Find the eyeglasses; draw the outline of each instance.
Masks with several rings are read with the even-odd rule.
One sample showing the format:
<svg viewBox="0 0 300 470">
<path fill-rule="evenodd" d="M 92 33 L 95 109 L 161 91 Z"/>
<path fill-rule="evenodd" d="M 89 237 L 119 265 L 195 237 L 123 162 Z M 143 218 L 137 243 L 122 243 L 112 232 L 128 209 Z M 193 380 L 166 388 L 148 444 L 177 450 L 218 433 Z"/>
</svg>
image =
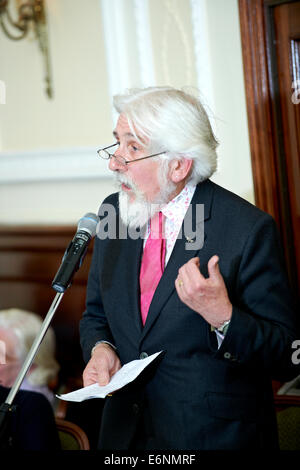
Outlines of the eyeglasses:
<svg viewBox="0 0 300 470">
<path fill-rule="evenodd" d="M 107 147 L 97 150 L 98 155 L 103 159 L 108 160 L 114 157 L 115 159 L 121 166 L 126 167 L 128 164 L 143 160 L 149 158 L 150 158 L 166 153 L 166 151 L 161 152 L 147 156 L 140 158 L 139 158 L 132 160 L 127 160 L 123 157 L 114 155 L 114 153 L 111 153 L 107 150 L 119 145 L 119 143 L 115 143 Z"/>
</svg>

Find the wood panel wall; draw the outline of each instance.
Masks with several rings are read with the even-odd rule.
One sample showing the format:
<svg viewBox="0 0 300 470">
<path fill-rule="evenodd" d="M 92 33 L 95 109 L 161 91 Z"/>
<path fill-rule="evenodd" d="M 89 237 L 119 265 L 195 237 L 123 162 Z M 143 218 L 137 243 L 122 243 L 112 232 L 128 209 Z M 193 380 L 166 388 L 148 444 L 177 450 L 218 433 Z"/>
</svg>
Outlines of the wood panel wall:
<svg viewBox="0 0 300 470">
<path fill-rule="evenodd" d="M 59 267 L 66 248 L 76 232 L 76 226 L 55 227 L 43 226 L 10 227 L 0 226 L 0 309 L 15 307 L 31 311 L 39 314 L 44 318 L 48 311 L 56 293 L 50 286 Z M 80 377 L 84 367 L 79 342 L 79 332 L 78 328 L 80 319 L 85 308 L 85 298 L 86 286 L 92 251 L 92 242 L 83 264 L 75 276 L 72 285 L 66 292 L 53 318 L 52 325 L 56 333 L 57 345 L 57 358 L 61 366 L 61 381 L 69 377 Z"/>
</svg>

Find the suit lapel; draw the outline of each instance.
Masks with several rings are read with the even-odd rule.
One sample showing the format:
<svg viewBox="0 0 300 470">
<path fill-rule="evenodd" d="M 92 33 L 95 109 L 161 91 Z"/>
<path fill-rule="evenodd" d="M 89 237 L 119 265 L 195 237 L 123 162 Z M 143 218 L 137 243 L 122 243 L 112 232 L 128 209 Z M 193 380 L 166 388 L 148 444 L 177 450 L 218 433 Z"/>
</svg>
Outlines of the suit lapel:
<svg viewBox="0 0 300 470">
<path fill-rule="evenodd" d="M 123 225 L 119 218 L 119 213 L 117 209 L 116 220 L 116 235 L 117 239 L 108 240 L 108 246 L 106 250 L 107 257 L 104 261 L 103 279 L 103 283 L 107 284 L 106 289 L 110 291 L 110 295 L 112 295 L 111 290 L 112 282 L 115 287 L 113 295 L 117 297 L 116 308 L 116 313 L 122 322 L 122 307 L 126 309 L 127 313 L 126 317 L 128 322 L 128 315 L 134 321 L 129 323 L 132 330 L 132 334 L 137 334 L 139 339 L 142 329 L 139 301 L 139 276 L 140 264 L 143 246 L 143 239 L 139 238 L 135 239 L 128 233 L 128 229 Z M 112 299 L 113 304 L 116 299 Z M 123 226 L 120 228 L 120 223 Z"/>
<path fill-rule="evenodd" d="M 170 258 L 153 297 L 149 310 L 146 322 L 142 332 L 141 341 L 145 337 L 156 320 L 165 304 L 175 288 L 174 284 L 178 273 L 178 269 L 190 259 L 198 255 L 200 249 L 205 249 L 206 236 L 205 231 L 204 221 L 210 218 L 211 207 L 213 191 L 213 184 L 208 180 L 197 186 L 196 190 L 192 199 L 191 204 L 194 216 L 197 204 L 203 204 L 203 208 L 202 217 L 199 218 L 200 210 L 198 213 L 198 219 L 193 216 L 193 224 L 187 223 L 187 217 L 191 217 L 191 213 L 185 217 L 182 228 L 182 237 L 177 239 Z M 203 248 L 198 246 L 197 242 L 191 242 L 195 237 L 195 233 L 199 235 L 200 231 L 204 229 L 204 233 L 203 238 L 204 244 Z M 196 247 L 194 250 L 194 244 Z"/>
<path fill-rule="evenodd" d="M 125 253 L 127 268 L 127 301 L 124 305 L 131 305 L 132 315 L 133 315 L 134 323 L 140 335 L 142 331 L 142 325 L 140 307 L 140 295 L 139 276 L 142 252 L 143 248 L 143 239 L 133 240 L 129 238 L 126 241 L 126 255 Z"/>
</svg>

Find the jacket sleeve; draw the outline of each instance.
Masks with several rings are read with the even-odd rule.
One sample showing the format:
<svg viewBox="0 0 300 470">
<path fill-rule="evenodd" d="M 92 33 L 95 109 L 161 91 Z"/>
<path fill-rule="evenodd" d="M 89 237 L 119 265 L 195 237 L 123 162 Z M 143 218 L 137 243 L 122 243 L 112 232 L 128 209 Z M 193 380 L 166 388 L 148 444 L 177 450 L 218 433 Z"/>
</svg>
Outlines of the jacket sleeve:
<svg viewBox="0 0 300 470">
<path fill-rule="evenodd" d="M 102 303 L 100 291 L 100 264 L 99 266 L 100 256 L 101 242 L 97 237 L 95 238 L 93 255 L 88 279 L 86 299 L 86 309 L 80 322 L 80 339 L 84 361 L 88 362 L 91 356 L 91 351 L 92 349 L 98 341 L 106 341 L 114 344 L 114 340 L 109 328 Z"/>
<path fill-rule="evenodd" d="M 293 363 L 292 359 L 293 351 L 293 342 L 300 338 L 299 329 L 299 319 L 296 314 L 296 307 L 287 281 L 276 224 L 270 215 L 263 214 L 256 222 L 248 236 L 242 254 L 236 279 L 236 290 L 232 318 L 223 342 L 218 351 L 214 352 L 216 357 L 230 362 L 234 366 L 248 366 L 252 368 L 264 369 L 273 379 L 282 380 L 290 380 L 300 373 L 299 365 Z"/>
</svg>

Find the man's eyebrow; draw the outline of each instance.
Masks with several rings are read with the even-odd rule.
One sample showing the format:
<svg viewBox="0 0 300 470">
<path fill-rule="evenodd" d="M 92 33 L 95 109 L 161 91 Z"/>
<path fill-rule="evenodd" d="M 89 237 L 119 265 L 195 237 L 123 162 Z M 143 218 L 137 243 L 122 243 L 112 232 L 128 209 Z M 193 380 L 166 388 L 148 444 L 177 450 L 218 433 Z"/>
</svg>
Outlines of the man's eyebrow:
<svg viewBox="0 0 300 470">
<path fill-rule="evenodd" d="M 124 137 L 133 138 L 136 140 L 143 140 L 138 136 L 136 136 L 131 133 L 130 134 L 129 132 L 124 134 Z M 117 139 L 119 138 L 118 134 L 116 130 L 113 131 L 113 136 Z"/>
</svg>

